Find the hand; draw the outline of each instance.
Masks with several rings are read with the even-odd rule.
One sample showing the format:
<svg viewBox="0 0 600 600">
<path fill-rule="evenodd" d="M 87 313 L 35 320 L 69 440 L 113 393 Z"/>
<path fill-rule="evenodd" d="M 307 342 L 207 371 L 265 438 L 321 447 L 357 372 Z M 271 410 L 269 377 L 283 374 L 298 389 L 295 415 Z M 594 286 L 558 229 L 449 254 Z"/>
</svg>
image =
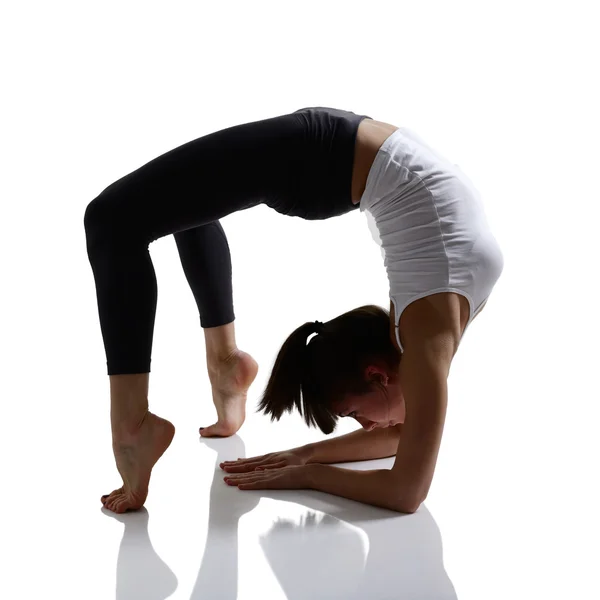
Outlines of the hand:
<svg viewBox="0 0 600 600">
<path fill-rule="evenodd" d="M 304 465 L 308 460 L 308 455 L 299 449 L 271 453 L 256 457 L 243 459 L 239 459 L 236 461 L 225 461 L 220 463 L 220 467 L 228 473 L 240 473 L 253 472 L 259 468 L 266 469 L 280 468 L 285 466 L 298 465 Z"/>
<path fill-rule="evenodd" d="M 291 465 L 286 467 L 263 469 L 247 473 L 241 473 L 225 476 L 224 480 L 227 484 L 236 486 L 242 490 L 267 489 L 310 489 L 308 474 L 309 465 Z"/>
</svg>

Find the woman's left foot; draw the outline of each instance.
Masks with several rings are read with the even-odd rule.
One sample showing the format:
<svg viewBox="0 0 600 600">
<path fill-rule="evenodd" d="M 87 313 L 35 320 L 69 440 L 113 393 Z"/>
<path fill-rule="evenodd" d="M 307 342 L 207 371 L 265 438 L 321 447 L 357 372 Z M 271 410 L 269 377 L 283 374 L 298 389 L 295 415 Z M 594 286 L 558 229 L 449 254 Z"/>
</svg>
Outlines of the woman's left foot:
<svg viewBox="0 0 600 600">
<path fill-rule="evenodd" d="M 120 436 L 113 435 L 113 449 L 118 470 L 123 480 L 124 485 L 110 494 L 100 497 L 104 507 L 116 513 L 122 513 L 128 510 L 136 510 L 142 507 L 148 495 L 148 489 L 152 468 L 169 446 L 174 436 L 175 428 L 172 423 L 148 412 L 136 432 Z"/>
<path fill-rule="evenodd" d="M 226 437 L 233 436 L 241 427 L 245 420 L 245 411 L 248 390 L 258 374 L 258 364 L 249 354 L 238 349 L 216 369 L 209 373 L 212 389 L 213 402 L 216 408 L 218 420 L 215 424 L 201 429 L 199 434 L 203 437 Z"/>
</svg>

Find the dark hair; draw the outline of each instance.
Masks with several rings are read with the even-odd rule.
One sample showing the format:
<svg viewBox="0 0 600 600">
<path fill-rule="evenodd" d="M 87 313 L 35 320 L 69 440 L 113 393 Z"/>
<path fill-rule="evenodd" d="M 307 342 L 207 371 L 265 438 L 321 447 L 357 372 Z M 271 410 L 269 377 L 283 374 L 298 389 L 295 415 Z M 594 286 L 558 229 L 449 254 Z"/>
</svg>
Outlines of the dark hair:
<svg viewBox="0 0 600 600">
<path fill-rule="evenodd" d="M 324 434 L 334 432 L 338 417 L 332 408 L 333 401 L 342 400 L 347 394 L 364 395 L 372 391 L 372 383 L 364 379 L 364 368 L 376 361 L 394 369 L 399 365 L 401 355 L 391 340 L 389 311 L 375 305 L 366 305 L 344 313 L 323 325 L 322 333 L 315 336 L 307 343 L 308 336 L 316 332 L 320 327 L 313 322 L 308 322 L 296 329 L 285 341 L 276 358 L 269 381 L 257 410 L 271 415 L 271 421 L 279 420 L 284 412 L 292 412 L 295 406 L 309 427 L 318 426 Z"/>
</svg>

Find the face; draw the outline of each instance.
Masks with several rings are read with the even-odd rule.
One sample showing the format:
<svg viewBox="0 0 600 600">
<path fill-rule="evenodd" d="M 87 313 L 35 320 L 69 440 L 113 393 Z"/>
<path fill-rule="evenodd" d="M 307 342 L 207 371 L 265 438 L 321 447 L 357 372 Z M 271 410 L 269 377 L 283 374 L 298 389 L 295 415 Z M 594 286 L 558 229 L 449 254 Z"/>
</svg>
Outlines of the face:
<svg viewBox="0 0 600 600">
<path fill-rule="evenodd" d="M 365 396 L 352 395 L 346 396 L 343 401 L 337 402 L 333 407 L 337 414 L 344 417 L 354 418 L 365 430 L 370 431 L 376 428 L 383 428 L 405 422 L 405 406 L 403 394 L 397 378 L 390 376 L 386 369 L 369 366 L 367 370 L 367 378 L 373 382 L 374 390 Z"/>
</svg>

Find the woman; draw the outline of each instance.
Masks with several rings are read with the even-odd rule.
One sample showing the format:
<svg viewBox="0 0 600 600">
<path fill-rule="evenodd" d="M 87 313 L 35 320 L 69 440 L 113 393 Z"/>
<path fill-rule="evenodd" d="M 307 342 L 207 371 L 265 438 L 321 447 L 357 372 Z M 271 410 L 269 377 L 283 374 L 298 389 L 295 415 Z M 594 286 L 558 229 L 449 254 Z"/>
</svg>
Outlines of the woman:
<svg viewBox="0 0 600 600">
<path fill-rule="evenodd" d="M 197 303 L 206 340 L 207 364 L 219 421 L 200 435 L 232 436 L 243 424 L 247 391 L 257 373 L 257 362 L 235 345 L 230 256 L 226 238 L 218 218 L 264 203 L 283 214 L 311 220 L 330 218 L 360 208 L 371 213 L 383 246 L 390 287 L 390 314 L 376 306 L 361 307 L 324 324 L 307 322 L 288 338 L 277 358 L 260 408 L 276 419 L 296 405 L 309 423 L 330 434 L 338 416 L 354 416 L 370 438 L 356 445 L 374 447 L 372 440 L 393 438 L 398 457 L 392 470 L 356 472 L 317 464 L 291 464 L 280 469 L 248 473 L 252 460 L 223 466 L 234 473 L 227 482 L 246 490 L 264 487 L 309 487 L 410 513 L 423 501 L 431 482 L 444 421 L 448 370 L 463 332 L 485 302 L 502 270 L 502 255 L 488 227 L 480 200 L 465 176 L 408 130 L 344 110 L 316 107 L 211 133 L 166 153 L 112 184 L 88 205 L 84 219 L 88 253 L 96 284 L 100 322 L 110 379 L 113 451 L 124 486 L 101 498 L 105 507 L 118 513 L 142 507 L 147 495 L 151 469 L 173 440 L 174 425 L 148 411 L 148 387 L 157 285 L 147 245 L 171 232 L 175 238 L 185 273 Z M 333 439 L 318 447 L 330 449 Z M 318 335 L 305 344 L 311 332 Z M 396 433 L 383 432 L 389 425 Z"/>
</svg>

